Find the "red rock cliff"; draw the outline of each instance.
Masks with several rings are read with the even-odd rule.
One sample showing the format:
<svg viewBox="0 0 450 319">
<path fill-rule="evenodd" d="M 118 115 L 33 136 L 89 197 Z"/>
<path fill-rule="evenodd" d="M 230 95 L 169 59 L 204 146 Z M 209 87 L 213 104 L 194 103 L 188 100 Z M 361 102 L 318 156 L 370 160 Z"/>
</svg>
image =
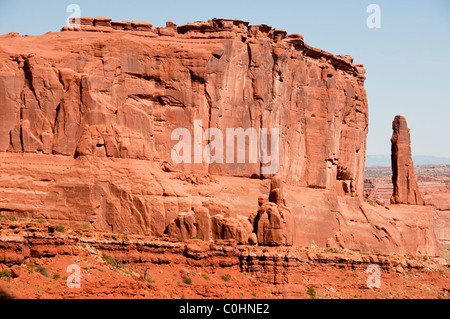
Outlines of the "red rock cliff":
<svg viewBox="0 0 450 319">
<path fill-rule="evenodd" d="M 89 156 L 166 161 L 171 163 L 172 131 L 176 128 L 186 128 L 194 133 L 194 120 L 202 120 L 203 130 L 211 127 L 223 130 L 227 128 L 280 128 L 280 171 L 286 183 L 332 190 L 336 185 L 355 195 L 362 195 L 368 112 L 362 65 L 354 65 L 350 57 L 338 56 L 307 46 L 300 35 L 291 35 L 264 25 L 250 26 L 244 21 L 216 20 L 175 27 L 152 29 L 150 23 L 144 27 L 134 23 L 129 31 L 119 31 L 123 26 L 112 23 L 113 29 L 104 18 L 93 19 L 83 18 L 80 32 L 50 33 L 36 38 L 8 37 L 2 39 L 2 65 L 0 79 L 2 114 L 0 118 L 0 152 L 58 154 L 72 157 Z M 181 169 L 237 176 L 260 176 L 261 162 L 254 164 L 190 164 L 184 164 Z"/>
<path fill-rule="evenodd" d="M 250 230 L 248 217 L 258 211 L 258 197 L 269 194 L 270 181 L 249 178 L 260 177 L 262 164 L 174 164 L 170 153 L 176 142 L 170 140 L 175 128 L 185 128 L 194 133 L 194 120 L 201 120 L 204 128 L 255 128 L 280 128 L 280 178 L 286 185 L 284 193 L 296 226 L 294 245 L 335 246 L 387 254 L 394 252 L 433 255 L 437 254 L 436 240 L 430 231 L 429 211 L 388 213 L 383 208 L 371 207 L 362 200 L 368 112 L 364 83 L 364 68 L 347 56 L 338 56 L 307 46 L 300 35 L 290 35 L 265 25 L 249 26 L 247 22 L 232 20 L 198 22 L 178 27 L 168 21 L 166 28 L 155 28 L 147 22 L 112 22 L 106 18 L 82 18 L 80 27 L 64 27 L 63 31 L 35 37 L 23 37 L 13 34 L 0 36 L 0 210 L 3 214 L 39 218 L 79 225 L 89 223 L 93 228 L 160 236 L 168 230 L 175 237 L 195 236 L 215 240 L 235 238 L 245 243 Z"/>
</svg>

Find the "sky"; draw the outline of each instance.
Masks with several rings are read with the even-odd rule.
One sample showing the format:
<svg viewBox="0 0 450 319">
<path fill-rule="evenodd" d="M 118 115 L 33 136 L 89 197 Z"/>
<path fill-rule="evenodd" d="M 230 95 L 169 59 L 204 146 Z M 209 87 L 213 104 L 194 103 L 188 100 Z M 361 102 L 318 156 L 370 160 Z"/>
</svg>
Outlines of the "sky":
<svg viewBox="0 0 450 319">
<path fill-rule="evenodd" d="M 77 4 L 81 10 L 81 16 L 106 16 L 116 20 L 138 20 L 149 21 L 155 26 L 164 26 L 169 19 L 179 25 L 191 22 L 208 20 L 214 18 L 228 18 L 244 20 L 254 24 L 266 24 L 289 33 L 299 33 L 303 35 L 306 43 L 335 54 L 348 54 L 354 57 L 354 62 L 364 64 L 367 78 L 365 85 L 369 104 L 369 133 L 367 141 L 367 155 L 390 154 L 390 140 L 392 133 L 392 121 L 396 115 L 406 116 L 411 133 L 413 155 L 450 157 L 450 0 L 398 0 L 394 1 L 376 0 L 318 0 L 312 1 L 292 0 L 260 1 L 238 0 L 218 1 L 182 0 L 148 1 L 126 0 L 117 1 L 53 0 L 31 1 L 18 0 L 12 1 L 0 0 L 0 34 L 18 32 L 23 35 L 37 35 L 61 30 L 71 12 L 66 11 L 69 4 Z M 370 4 L 376 4 L 380 10 L 380 28 L 368 28 L 367 21 L 374 12 L 366 12 Z"/>
</svg>

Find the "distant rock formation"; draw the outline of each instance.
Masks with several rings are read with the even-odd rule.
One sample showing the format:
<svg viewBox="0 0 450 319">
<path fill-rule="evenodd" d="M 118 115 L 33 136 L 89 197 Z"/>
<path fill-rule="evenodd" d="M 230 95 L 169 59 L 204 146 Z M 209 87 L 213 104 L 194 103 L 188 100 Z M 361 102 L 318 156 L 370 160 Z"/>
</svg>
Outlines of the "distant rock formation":
<svg viewBox="0 0 450 319">
<path fill-rule="evenodd" d="M 396 116 L 392 124 L 393 131 L 391 151 L 392 169 L 393 173 L 392 180 L 394 188 L 392 197 L 391 198 L 391 203 L 395 204 L 426 205 L 425 201 L 419 190 L 417 179 L 414 170 L 414 165 L 412 160 L 411 149 L 410 132 L 405 117 L 401 116 Z"/>
</svg>

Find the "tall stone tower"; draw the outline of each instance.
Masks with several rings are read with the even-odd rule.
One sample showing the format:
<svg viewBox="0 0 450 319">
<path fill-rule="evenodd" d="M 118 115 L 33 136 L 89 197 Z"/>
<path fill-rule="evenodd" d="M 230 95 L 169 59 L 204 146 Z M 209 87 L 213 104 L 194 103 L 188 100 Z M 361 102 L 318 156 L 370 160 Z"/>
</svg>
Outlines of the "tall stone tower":
<svg viewBox="0 0 450 319">
<path fill-rule="evenodd" d="M 414 165 L 412 159 L 411 149 L 410 130 L 407 125 L 405 117 L 399 115 L 395 117 L 392 125 L 393 133 L 391 140 L 391 156 L 393 176 L 392 175 L 393 187 L 393 194 L 391 198 L 391 204 L 425 205 L 425 201 L 419 190 L 417 179 L 414 170 Z"/>
</svg>

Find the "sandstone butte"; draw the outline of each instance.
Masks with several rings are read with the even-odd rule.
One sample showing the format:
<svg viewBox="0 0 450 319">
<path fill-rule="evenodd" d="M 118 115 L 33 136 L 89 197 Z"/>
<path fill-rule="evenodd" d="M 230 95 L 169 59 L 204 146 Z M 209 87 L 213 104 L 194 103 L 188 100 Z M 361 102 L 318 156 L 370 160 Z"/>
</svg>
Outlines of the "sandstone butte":
<svg viewBox="0 0 450 319">
<path fill-rule="evenodd" d="M 229 241 L 242 245 L 255 244 L 273 246 L 295 245 L 350 249 L 382 255 L 397 254 L 403 255 L 438 256 L 439 252 L 432 224 L 432 206 L 414 205 L 408 200 L 389 207 L 373 206 L 364 199 L 364 172 L 368 123 L 368 104 L 364 87 L 365 73 L 363 65 L 353 63 L 352 57 L 335 55 L 307 45 L 300 34 L 289 34 L 266 25 L 250 25 L 244 21 L 221 19 L 178 26 L 169 21 L 165 27 L 155 28 L 148 22 L 116 22 L 106 18 L 81 18 L 81 26 L 73 26 L 39 36 L 23 36 L 13 33 L 0 36 L 0 211 L 4 217 L 33 218 L 75 227 L 87 225 L 96 230 L 161 237 L 165 235 L 180 240 L 198 238 L 207 241 Z M 205 128 L 280 128 L 280 171 L 276 177 L 260 175 L 263 164 L 174 164 L 171 158 L 171 131 L 181 127 L 194 131 L 193 120 L 201 120 Z"/>
</svg>

